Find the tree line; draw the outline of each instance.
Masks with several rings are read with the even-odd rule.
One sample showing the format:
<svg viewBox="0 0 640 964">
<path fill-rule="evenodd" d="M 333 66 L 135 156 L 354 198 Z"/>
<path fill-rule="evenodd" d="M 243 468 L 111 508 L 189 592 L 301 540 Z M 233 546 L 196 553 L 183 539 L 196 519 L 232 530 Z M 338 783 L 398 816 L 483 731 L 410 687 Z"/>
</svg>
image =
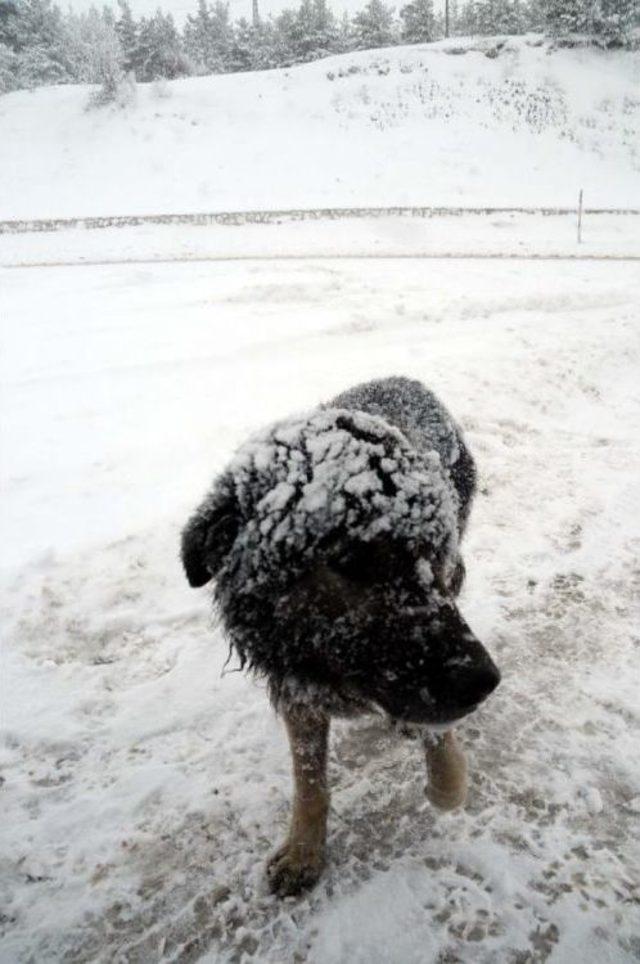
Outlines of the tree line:
<svg viewBox="0 0 640 964">
<path fill-rule="evenodd" d="M 254 1 L 252 17 L 231 22 L 228 5 L 220 0 L 200 0 L 180 31 L 171 16 L 160 9 L 151 17 L 134 18 L 127 0 L 118 0 L 117 12 L 106 6 L 99 10 L 94 7 L 84 13 L 64 12 L 51 0 L 0 0 L 0 92 L 60 83 L 102 84 L 102 100 L 114 100 L 122 85 L 183 76 L 255 70 L 289 66 L 337 53 L 402 44 L 427 42 L 447 36 L 522 34 L 533 30 L 556 38 L 581 33 L 607 46 L 630 44 L 640 21 L 640 2 L 629 0 L 449 0 L 446 13 L 434 10 L 433 0 L 413 0 L 396 10 L 381 0 L 370 0 L 360 12 L 338 19 L 324 0 L 301 0 L 300 6 L 261 19 Z"/>
</svg>

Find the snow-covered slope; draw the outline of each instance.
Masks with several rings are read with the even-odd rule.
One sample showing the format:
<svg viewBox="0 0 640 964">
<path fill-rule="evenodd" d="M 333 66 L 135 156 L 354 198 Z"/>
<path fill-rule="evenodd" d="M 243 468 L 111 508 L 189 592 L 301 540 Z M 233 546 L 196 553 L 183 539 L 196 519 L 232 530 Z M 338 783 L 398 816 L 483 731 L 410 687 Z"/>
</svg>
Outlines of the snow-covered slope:
<svg viewBox="0 0 640 964">
<path fill-rule="evenodd" d="M 469 43 L 441 43 L 344 55 L 287 70 L 192 79 L 139 87 L 136 103 L 127 108 L 86 111 L 88 88 L 66 87 L 14 93 L 0 98 L 0 218 L 352 205 L 573 204 L 581 187 L 590 206 L 631 206 L 640 204 L 640 55 L 631 52 L 551 51 L 530 38 L 508 40 L 495 57 L 495 42 Z"/>
</svg>

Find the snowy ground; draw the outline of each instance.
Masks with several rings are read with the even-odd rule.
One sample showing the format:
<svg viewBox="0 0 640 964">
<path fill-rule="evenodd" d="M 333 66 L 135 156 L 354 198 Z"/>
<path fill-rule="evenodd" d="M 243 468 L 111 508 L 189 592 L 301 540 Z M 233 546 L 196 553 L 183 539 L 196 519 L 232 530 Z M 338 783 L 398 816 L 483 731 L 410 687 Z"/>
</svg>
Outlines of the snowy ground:
<svg viewBox="0 0 640 964">
<path fill-rule="evenodd" d="M 288 961 L 339 964 L 626 962 L 640 958 L 640 820 L 638 577 L 640 277 L 635 263 L 311 260 L 294 262 L 133 265 L 0 271 L 4 427 L 2 722 L 1 961 Z M 473 775 L 468 809 L 458 815 L 438 816 L 425 801 L 419 750 L 372 719 L 334 727 L 331 756 L 333 794 L 327 874 L 308 898 L 282 903 L 267 894 L 263 863 L 286 827 L 290 786 L 287 745 L 261 688 L 237 672 L 221 676 L 228 650 L 210 616 L 207 593 L 188 589 L 177 560 L 178 529 L 216 471 L 251 428 L 327 397 L 362 378 L 394 372 L 418 376 L 432 386 L 460 418 L 481 468 L 482 483 L 468 537 L 464 614 L 503 668 L 503 685 L 485 707 L 461 729 Z M 19 259 L 37 260 L 38 250 L 24 248 Z"/>
<path fill-rule="evenodd" d="M 85 87 L 61 87 L 11 93 L 0 98 L 0 219 L 303 207 L 413 205 L 572 206 L 581 187 L 590 207 L 638 207 L 640 194 L 640 56 L 634 51 L 551 50 L 537 38 L 512 38 L 497 52 L 494 39 L 457 40 L 343 55 L 286 70 L 188 79 L 160 85 L 139 85 L 137 101 L 125 109 L 85 110 L 91 91 Z"/>
</svg>

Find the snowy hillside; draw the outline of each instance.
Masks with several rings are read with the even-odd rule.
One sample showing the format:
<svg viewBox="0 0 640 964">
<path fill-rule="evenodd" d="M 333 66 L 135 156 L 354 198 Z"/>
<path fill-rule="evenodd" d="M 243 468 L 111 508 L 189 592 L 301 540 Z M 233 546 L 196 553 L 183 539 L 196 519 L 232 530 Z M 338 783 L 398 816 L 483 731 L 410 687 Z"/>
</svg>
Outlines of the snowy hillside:
<svg viewBox="0 0 640 964">
<path fill-rule="evenodd" d="M 0 98 L 0 219 L 32 217 L 359 205 L 572 205 L 581 186 L 589 206 L 639 206 L 640 198 L 640 57 L 635 52 L 551 51 L 533 38 L 516 38 L 498 48 L 490 38 L 474 44 L 460 41 L 348 54 L 281 71 L 196 78 L 139 87 L 136 103 L 124 109 L 86 110 L 89 88 L 63 87 L 17 92 Z"/>
</svg>

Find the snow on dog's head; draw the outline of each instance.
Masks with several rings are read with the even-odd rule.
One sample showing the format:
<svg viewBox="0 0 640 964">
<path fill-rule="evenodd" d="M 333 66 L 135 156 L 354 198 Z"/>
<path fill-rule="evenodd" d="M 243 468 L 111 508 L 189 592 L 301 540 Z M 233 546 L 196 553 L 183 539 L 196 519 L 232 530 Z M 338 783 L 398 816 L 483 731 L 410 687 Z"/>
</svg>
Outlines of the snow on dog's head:
<svg viewBox="0 0 640 964">
<path fill-rule="evenodd" d="M 456 551 L 456 497 L 436 452 L 417 453 L 400 431 L 378 417 L 330 407 L 275 424 L 253 437 L 242 446 L 185 528 L 183 536 L 183 559 L 191 585 L 202 585 L 212 577 L 236 591 L 245 592 L 287 585 L 304 573 L 312 563 L 323 557 L 339 539 L 368 544 L 385 535 L 428 558 L 451 559 Z"/>
</svg>

